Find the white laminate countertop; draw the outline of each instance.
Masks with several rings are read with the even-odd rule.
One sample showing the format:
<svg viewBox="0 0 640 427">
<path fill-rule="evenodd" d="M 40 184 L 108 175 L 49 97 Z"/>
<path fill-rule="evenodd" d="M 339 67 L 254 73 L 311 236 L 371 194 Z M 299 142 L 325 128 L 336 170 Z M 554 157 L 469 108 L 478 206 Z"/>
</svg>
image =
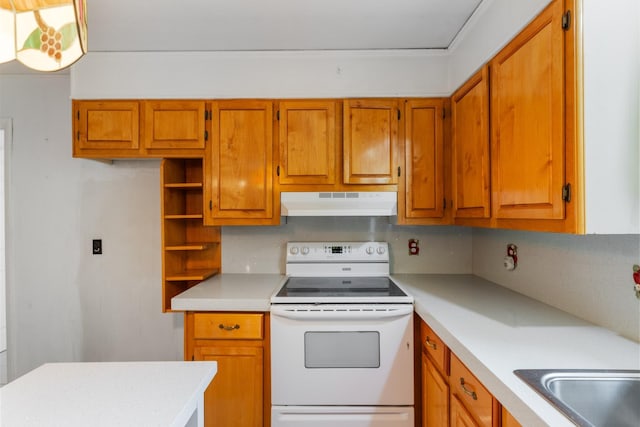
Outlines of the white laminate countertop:
<svg viewBox="0 0 640 427">
<path fill-rule="evenodd" d="M 154 426 L 179 427 L 193 421 L 191 417 L 198 408 L 202 409 L 202 395 L 217 371 L 217 362 L 108 362 L 104 363 L 53 363 L 43 365 L 17 379 L 0 389 L 0 425 L 8 427 L 51 427 L 55 426 L 74 427 L 110 427 L 115 426 L 150 427 Z"/>
<path fill-rule="evenodd" d="M 172 310 L 187 311 L 257 311 L 268 312 L 270 308 L 270 297 L 284 282 L 287 277 L 277 274 L 219 274 L 208 279 L 172 298 L 171 303 Z"/>
<path fill-rule="evenodd" d="M 512 373 L 516 369 L 640 369 L 640 344 L 622 337 L 611 331 L 485 280 L 471 275 L 431 275 L 399 274 L 392 277 L 398 284 L 415 298 L 415 311 L 523 426 L 575 426 L 571 422 Z"/>
</svg>

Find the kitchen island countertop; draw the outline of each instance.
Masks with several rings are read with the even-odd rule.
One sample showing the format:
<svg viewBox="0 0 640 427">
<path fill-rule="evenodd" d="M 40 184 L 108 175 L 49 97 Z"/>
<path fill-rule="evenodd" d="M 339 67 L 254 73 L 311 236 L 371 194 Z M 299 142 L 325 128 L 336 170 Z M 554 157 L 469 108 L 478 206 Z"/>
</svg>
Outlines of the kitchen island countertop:
<svg viewBox="0 0 640 427">
<path fill-rule="evenodd" d="M 473 275 L 434 275 L 398 274 L 391 277 L 415 299 L 415 311 L 523 426 L 575 426 L 513 373 L 514 369 L 640 369 L 640 344 L 622 337 L 612 331 Z"/>
</svg>

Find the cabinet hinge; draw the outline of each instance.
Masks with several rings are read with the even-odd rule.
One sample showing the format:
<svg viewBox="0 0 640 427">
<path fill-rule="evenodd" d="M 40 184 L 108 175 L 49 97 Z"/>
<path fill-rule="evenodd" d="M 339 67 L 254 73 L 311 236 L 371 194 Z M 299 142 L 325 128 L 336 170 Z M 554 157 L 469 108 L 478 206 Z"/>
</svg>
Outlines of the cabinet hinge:
<svg viewBox="0 0 640 427">
<path fill-rule="evenodd" d="M 280 112 L 278 109 L 276 112 L 276 118 L 279 122 L 280 118 Z"/>
<path fill-rule="evenodd" d="M 79 110 L 75 113 L 77 113 L 77 120 L 80 120 L 80 114 Z"/>
<path fill-rule="evenodd" d="M 444 108 L 442 108 L 442 119 L 445 119 L 446 115 L 446 109 Z"/>
<path fill-rule="evenodd" d="M 570 202 L 571 200 L 571 185 L 572 184 L 568 183 L 564 186 L 563 185 L 562 194 L 562 200 L 566 202 Z"/>
<path fill-rule="evenodd" d="M 80 138 L 80 133 L 81 132 L 77 131 L 77 139 L 79 142 Z"/>
<path fill-rule="evenodd" d="M 193 354 L 191 360 L 194 361 L 195 360 L 195 356 Z"/>
<path fill-rule="evenodd" d="M 446 210 L 447 206 L 446 198 L 443 198 L 443 210 Z"/>
<path fill-rule="evenodd" d="M 571 25 L 571 14 L 570 10 L 569 10 L 565 12 L 562 17 L 562 29 L 566 31 L 569 30 L 569 29 Z"/>
<path fill-rule="evenodd" d="M 213 208 L 212 200 L 210 200 L 209 203 L 209 209 L 212 210 Z"/>
<path fill-rule="evenodd" d="M 276 172 L 278 177 L 280 176 L 280 168 L 279 164 L 276 168 Z"/>
<path fill-rule="evenodd" d="M 204 117 L 205 121 L 209 120 L 209 115 L 208 110 L 204 110 Z"/>
<path fill-rule="evenodd" d="M 206 130 L 205 129 L 204 136 L 205 141 L 208 141 L 208 131 Z"/>
<path fill-rule="evenodd" d="M 401 118 L 401 112 L 399 108 L 397 111 L 397 119 L 400 120 Z"/>
<path fill-rule="evenodd" d="M 400 177 L 401 175 L 401 168 L 399 165 L 397 169 L 397 173 L 398 175 L 396 176 Z"/>
</svg>

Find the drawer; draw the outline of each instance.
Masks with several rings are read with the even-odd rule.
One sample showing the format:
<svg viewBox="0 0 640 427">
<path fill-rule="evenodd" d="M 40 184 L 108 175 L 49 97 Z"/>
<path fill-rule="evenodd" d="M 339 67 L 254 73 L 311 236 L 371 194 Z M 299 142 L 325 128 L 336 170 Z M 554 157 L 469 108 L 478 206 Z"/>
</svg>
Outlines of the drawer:
<svg viewBox="0 0 640 427">
<path fill-rule="evenodd" d="M 450 392 L 458 398 L 476 421 L 482 426 L 492 427 L 493 421 L 493 396 L 453 353 L 451 353 L 451 363 L 450 368 L 451 372 L 450 379 Z"/>
<path fill-rule="evenodd" d="M 263 339 L 264 334 L 263 329 L 263 314 L 249 313 L 194 313 L 194 339 Z"/>
<path fill-rule="evenodd" d="M 423 352 L 429 355 L 436 366 L 445 377 L 448 376 L 449 363 L 448 356 L 449 352 L 448 349 L 444 343 L 423 320 L 421 323 L 421 339 Z"/>
</svg>

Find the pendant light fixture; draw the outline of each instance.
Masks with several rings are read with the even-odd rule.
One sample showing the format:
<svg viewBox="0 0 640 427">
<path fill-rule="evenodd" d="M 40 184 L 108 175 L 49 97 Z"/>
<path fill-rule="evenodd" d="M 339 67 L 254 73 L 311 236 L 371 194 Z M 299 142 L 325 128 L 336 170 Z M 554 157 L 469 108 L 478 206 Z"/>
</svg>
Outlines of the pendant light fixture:
<svg viewBox="0 0 640 427">
<path fill-rule="evenodd" d="M 67 67 L 74 63 L 86 52 L 87 36 L 86 0 L 0 0 L 0 63 L 16 60 L 30 68 L 41 71 L 56 71 Z"/>
</svg>

